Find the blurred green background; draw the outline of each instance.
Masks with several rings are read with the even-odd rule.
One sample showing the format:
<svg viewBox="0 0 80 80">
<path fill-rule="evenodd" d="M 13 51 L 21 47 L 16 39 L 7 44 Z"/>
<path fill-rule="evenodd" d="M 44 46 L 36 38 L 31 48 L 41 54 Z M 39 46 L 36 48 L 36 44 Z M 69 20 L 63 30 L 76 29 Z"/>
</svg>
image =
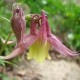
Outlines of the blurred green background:
<svg viewBox="0 0 80 80">
<path fill-rule="evenodd" d="M 12 4 L 16 2 L 21 3 L 21 5 L 25 13 L 25 15 L 29 14 L 33 14 L 37 13 L 40 14 L 41 12 L 41 10 L 45 10 L 47 15 L 48 15 L 48 17 L 49 23 L 53 33 L 54 34 L 60 38 L 64 44 L 68 46 L 70 48 L 74 50 L 79 50 L 80 48 L 80 4 L 79 0 L 0 0 L 0 37 L 1 35 L 4 39 L 8 39 L 7 38 L 11 30 L 11 28 L 10 24 L 6 19 L 5 21 L 4 17 L 10 20 L 10 19 L 12 15 Z M 8 51 L 10 54 L 10 50 L 11 51 L 13 46 L 14 46 L 14 44 L 12 45 L 7 45 L 4 51 L 7 53 Z M 0 39 L 0 48 L 2 45 L 2 43 Z M 29 29 L 29 26 L 26 26 L 28 29 L 26 30 L 30 30 Z M 12 36 L 10 40 L 15 38 L 13 37 Z"/>
</svg>

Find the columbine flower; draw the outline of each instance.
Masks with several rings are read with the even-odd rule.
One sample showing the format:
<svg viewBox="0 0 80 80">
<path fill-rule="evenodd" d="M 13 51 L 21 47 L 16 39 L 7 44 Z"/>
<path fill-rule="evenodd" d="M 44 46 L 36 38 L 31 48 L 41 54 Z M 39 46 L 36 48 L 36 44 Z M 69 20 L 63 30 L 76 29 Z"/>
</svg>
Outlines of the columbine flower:
<svg viewBox="0 0 80 80">
<path fill-rule="evenodd" d="M 51 33 L 51 30 L 49 26 L 47 17 L 46 16 L 44 11 L 42 9 L 42 14 L 41 16 L 37 15 L 33 15 L 31 20 L 31 24 L 30 33 L 29 35 L 25 35 L 25 19 L 26 18 L 22 19 L 24 15 L 22 14 L 22 10 L 20 9 L 15 9 L 14 12 L 11 22 L 12 26 L 13 33 L 14 32 L 17 39 L 17 44 L 18 42 L 17 46 L 10 55 L 3 57 L 1 58 L 4 59 L 10 59 L 19 55 L 22 53 L 29 47 L 29 53 L 27 55 L 27 59 L 34 59 L 38 62 L 43 62 L 47 57 L 47 59 L 51 59 L 48 53 L 50 47 L 53 46 L 54 49 L 58 51 L 58 52 L 67 56 L 74 56 L 79 55 L 74 51 L 72 51 L 62 44 L 56 36 Z M 34 18 L 36 17 L 37 17 L 35 21 Z M 17 13 L 18 15 L 15 14 Z M 41 19 L 41 23 L 40 21 Z"/>
<path fill-rule="evenodd" d="M 74 54 L 77 52 L 73 51 L 72 51 L 62 44 L 56 36 L 51 33 L 51 30 L 49 26 L 48 21 L 45 15 L 45 13 L 42 9 L 42 16 L 40 17 L 41 21 L 41 24 L 38 32 L 37 32 L 38 33 L 34 35 L 35 34 L 30 34 L 35 36 L 36 36 L 36 40 L 35 41 L 29 48 L 30 48 L 29 51 L 28 55 L 28 59 L 32 59 L 33 58 L 38 62 L 43 62 L 47 57 L 47 59 L 51 59 L 48 53 L 50 46 L 53 46 L 54 49 L 58 51 L 58 52 L 67 56 L 75 56 L 79 54 Z M 33 26 L 34 32 L 32 33 L 36 33 L 35 27 L 36 28 L 37 27 Z"/>
</svg>

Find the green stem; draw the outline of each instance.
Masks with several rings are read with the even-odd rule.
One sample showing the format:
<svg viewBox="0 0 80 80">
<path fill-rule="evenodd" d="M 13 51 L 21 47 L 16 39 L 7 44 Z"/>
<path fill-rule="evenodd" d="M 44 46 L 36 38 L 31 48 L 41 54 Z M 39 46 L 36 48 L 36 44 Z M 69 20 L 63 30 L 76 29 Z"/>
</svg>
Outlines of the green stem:
<svg viewBox="0 0 80 80">
<path fill-rule="evenodd" d="M 7 43 L 9 40 L 13 32 L 11 31 L 6 41 L 1 48 L 0 53 L 1 56 L 1 52 L 2 53 L 4 49 L 7 44 Z"/>
</svg>

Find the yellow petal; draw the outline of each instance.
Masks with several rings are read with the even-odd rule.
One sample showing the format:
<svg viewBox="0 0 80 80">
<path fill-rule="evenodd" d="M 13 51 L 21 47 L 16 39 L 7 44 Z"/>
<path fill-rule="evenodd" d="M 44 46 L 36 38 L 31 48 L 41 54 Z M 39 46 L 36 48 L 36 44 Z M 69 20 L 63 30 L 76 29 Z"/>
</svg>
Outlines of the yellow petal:
<svg viewBox="0 0 80 80">
<path fill-rule="evenodd" d="M 48 56 L 49 47 L 50 49 L 50 45 L 46 40 L 46 42 L 42 44 L 43 43 L 39 40 L 38 40 L 33 44 L 31 45 L 29 51 L 27 59 L 35 59 L 35 61 L 41 63 L 39 62 L 43 62 L 46 58 L 51 59 L 49 55 Z"/>
</svg>

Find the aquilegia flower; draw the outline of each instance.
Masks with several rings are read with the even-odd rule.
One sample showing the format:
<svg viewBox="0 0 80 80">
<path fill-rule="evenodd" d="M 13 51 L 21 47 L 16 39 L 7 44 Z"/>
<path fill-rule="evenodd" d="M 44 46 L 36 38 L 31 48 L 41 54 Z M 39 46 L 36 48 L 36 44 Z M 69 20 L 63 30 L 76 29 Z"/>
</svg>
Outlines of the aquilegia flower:
<svg viewBox="0 0 80 80">
<path fill-rule="evenodd" d="M 74 56 L 79 55 L 75 53 L 77 52 L 73 51 L 72 51 L 65 46 L 60 42 L 56 36 L 51 33 L 51 30 L 49 26 L 48 19 L 47 19 L 44 11 L 42 9 L 42 16 L 40 16 L 41 21 L 41 25 L 38 27 L 40 27 L 38 32 L 37 33 L 36 26 L 32 26 L 32 28 L 30 28 L 35 30 L 31 31 L 32 32 L 34 33 L 30 35 L 32 35 L 36 36 L 36 40 L 34 42 L 29 48 L 28 59 L 32 59 L 33 58 L 38 62 L 43 62 L 47 57 L 47 59 L 51 59 L 48 53 L 50 46 L 53 46 L 55 50 L 59 51 L 58 52 L 67 56 Z M 35 33 L 37 34 L 34 34 Z"/>
<path fill-rule="evenodd" d="M 40 15 L 36 14 L 32 15 L 31 20 L 30 34 L 28 35 L 25 34 L 26 26 L 25 17 L 22 9 L 21 8 L 19 9 L 15 9 L 13 12 L 13 18 L 12 16 L 11 23 L 12 29 L 16 37 L 17 41 L 17 45 L 11 54 L 8 55 L 4 57 L 1 58 L 4 59 L 10 59 L 17 56 L 21 54 L 28 48 L 29 48 L 29 53 L 27 55 L 27 59 L 35 59 L 35 61 L 39 62 L 43 62 L 47 57 L 47 59 L 51 59 L 51 58 L 48 53 L 49 50 L 51 46 L 57 51 L 62 54 L 66 55 L 67 56 L 76 56 L 80 54 L 76 54 L 78 53 L 69 49 L 65 46 L 62 43 L 56 36 L 51 33 L 51 30 L 49 25 L 48 20 L 45 14 L 45 12 L 46 11 L 42 10 L 42 14 Z M 36 20 L 34 19 L 35 17 L 36 19 Z"/>
</svg>

